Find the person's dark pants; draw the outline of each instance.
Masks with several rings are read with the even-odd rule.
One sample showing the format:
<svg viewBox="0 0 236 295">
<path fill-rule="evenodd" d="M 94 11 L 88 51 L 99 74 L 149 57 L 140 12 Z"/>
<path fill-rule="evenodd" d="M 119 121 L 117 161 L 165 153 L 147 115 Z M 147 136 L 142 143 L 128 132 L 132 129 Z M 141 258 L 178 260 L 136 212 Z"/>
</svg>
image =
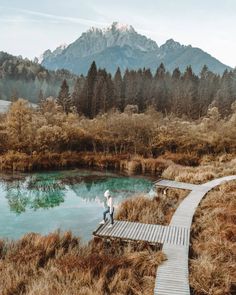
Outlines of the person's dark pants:
<svg viewBox="0 0 236 295">
<path fill-rule="evenodd" d="M 115 223 L 114 222 L 113 216 L 114 210 L 114 208 L 111 214 L 110 211 L 110 207 L 109 207 L 106 209 L 105 210 L 103 213 L 103 218 L 105 222 L 106 218 L 106 214 L 109 213 L 110 217 L 111 224 Z"/>
</svg>

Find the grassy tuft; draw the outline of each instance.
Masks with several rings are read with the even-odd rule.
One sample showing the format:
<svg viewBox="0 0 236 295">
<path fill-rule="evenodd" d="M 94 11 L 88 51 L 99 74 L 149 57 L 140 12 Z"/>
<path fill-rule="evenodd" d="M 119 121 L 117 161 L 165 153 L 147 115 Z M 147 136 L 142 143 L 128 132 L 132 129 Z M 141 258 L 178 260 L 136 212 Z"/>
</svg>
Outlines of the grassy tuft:
<svg viewBox="0 0 236 295">
<path fill-rule="evenodd" d="M 145 196 L 140 195 L 126 200 L 121 203 L 116 216 L 117 220 L 124 220 L 149 224 L 157 224 L 168 225 L 172 216 L 179 204 L 188 193 L 188 191 L 176 189 L 168 189 L 166 196 L 159 191 L 156 197 L 152 198 Z"/>
<path fill-rule="evenodd" d="M 201 295 L 205 294 L 216 295 L 224 295 L 235 294 L 236 288 L 235 274 L 236 272 L 235 253 L 236 231 L 236 181 L 233 182 L 225 183 L 212 191 L 204 198 L 196 212 L 192 227 L 191 238 L 192 249 L 191 250 L 192 259 L 190 261 L 190 283 L 195 295 Z"/>
<path fill-rule="evenodd" d="M 79 295 L 84 294 L 88 295 L 121 294 L 145 294 L 149 295 L 153 292 L 155 276 L 157 267 L 165 258 L 164 254 L 159 251 L 155 251 L 144 245 L 137 246 L 116 244 L 107 246 L 104 242 L 99 239 L 95 239 L 87 245 L 81 245 L 79 237 L 78 239 L 68 232 L 63 234 L 53 233 L 46 236 L 41 236 L 37 234 L 27 234 L 21 239 L 15 242 L 0 241 L 0 285 L 1 295 L 19 294 L 35 295 L 54 294 Z"/>
</svg>

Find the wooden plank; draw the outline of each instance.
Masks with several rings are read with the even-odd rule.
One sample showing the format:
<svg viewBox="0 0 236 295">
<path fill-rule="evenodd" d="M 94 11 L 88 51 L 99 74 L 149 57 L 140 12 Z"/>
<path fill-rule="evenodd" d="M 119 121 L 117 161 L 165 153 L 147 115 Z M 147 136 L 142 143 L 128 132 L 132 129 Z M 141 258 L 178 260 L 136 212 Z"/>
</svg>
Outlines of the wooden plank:
<svg viewBox="0 0 236 295">
<path fill-rule="evenodd" d="M 127 237 L 128 240 L 130 237 L 130 233 L 132 230 L 134 226 L 134 224 L 133 223 L 129 223 L 127 227 L 125 229 L 123 233 L 125 237 Z"/>
<path fill-rule="evenodd" d="M 138 239 L 138 235 L 140 234 L 140 230 L 142 225 L 141 223 L 137 223 L 137 228 L 136 226 L 134 234 L 133 239 L 136 240 Z"/>
<path fill-rule="evenodd" d="M 159 237 L 160 243 L 163 243 L 163 237 L 166 226 L 161 226 L 163 225 L 160 226 L 161 228 Z"/>
<path fill-rule="evenodd" d="M 156 186 L 167 187 L 180 189 L 191 190 L 191 191 L 193 190 L 197 190 L 199 187 L 199 185 L 187 183 L 180 182 L 176 181 L 166 180 L 160 180 L 162 181 L 158 181 L 153 184 Z"/>
<path fill-rule="evenodd" d="M 173 242 L 173 244 L 177 244 L 178 239 L 179 235 L 179 227 L 175 227 L 175 234 Z"/>
<path fill-rule="evenodd" d="M 139 231 L 136 237 L 137 240 L 141 240 L 142 238 L 143 230 L 145 225 L 144 224 L 140 224 Z"/>
<path fill-rule="evenodd" d="M 146 241 L 148 241 L 150 234 L 150 233 L 152 229 L 152 226 L 154 225 L 148 224 L 147 225 L 145 229 L 145 232 L 143 236 L 143 239 Z"/>
<path fill-rule="evenodd" d="M 114 236 L 116 232 L 119 225 L 120 224 L 116 221 L 114 221 L 114 224 L 111 230 L 110 235 L 113 236 Z"/>
<path fill-rule="evenodd" d="M 155 230 L 153 238 L 154 242 L 157 243 L 159 242 L 158 238 L 159 234 L 161 228 L 160 227 L 156 227 Z"/>
<path fill-rule="evenodd" d="M 156 227 L 158 231 L 157 235 L 156 236 L 156 240 L 159 244 L 160 242 L 160 238 L 162 229 L 161 225 L 156 225 Z"/>
<path fill-rule="evenodd" d="M 169 227 L 167 228 L 166 237 L 164 243 L 168 243 L 170 233 L 171 227 Z"/>
<path fill-rule="evenodd" d="M 117 230 L 116 235 L 118 238 L 122 238 L 123 237 L 123 233 L 125 229 L 128 224 L 128 223 L 129 222 L 126 221 L 122 222 L 122 224 L 118 231 Z"/>
<path fill-rule="evenodd" d="M 99 234 L 102 235 L 103 235 L 103 233 L 106 229 L 107 223 L 105 223 L 101 228 Z"/>
<path fill-rule="evenodd" d="M 184 230 L 181 226 L 180 229 L 179 227 L 180 233 L 178 241 L 178 245 L 183 245 L 183 238 Z"/>
<path fill-rule="evenodd" d="M 170 244 L 173 244 L 174 239 L 175 235 L 175 228 L 177 228 L 173 226 L 172 225 L 171 230 L 169 241 Z"/>
<path fill-rule="evenodd" d="M 149 224 L 149 226 L 145 236 L 145 240 L 149 242 L 150 238 L 153 228 L 155 228 L 155 225 L 151 224 Z"/>
<path fill-rule="evenodd" d="M 133 224 L 132 229 L 130 233 L 129 237 L 132 241 L 135 237 L 136 235 L 136 229 L 138 228 L 139 224 L 138 223 L 134 223 L 134 226 Z"/>
<path fill-rule="evenodd" d="M 154 226 L 151 232 L 150 236 L 149 241 L 153 243 L 155 242 L 154 237 L 156 230 L 156 226 Z"/>
</svg>

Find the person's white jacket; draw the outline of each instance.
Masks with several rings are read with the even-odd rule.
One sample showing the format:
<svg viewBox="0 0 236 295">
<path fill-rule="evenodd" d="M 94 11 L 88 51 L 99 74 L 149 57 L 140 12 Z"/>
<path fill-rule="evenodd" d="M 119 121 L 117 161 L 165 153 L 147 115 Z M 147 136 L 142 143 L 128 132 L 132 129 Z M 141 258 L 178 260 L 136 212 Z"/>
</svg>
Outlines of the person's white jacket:
<svg viewBox="0 0 236 295">
<path fill-rule="evenodd" d="M 110 214 L 112 214 L 114 206 L 113 203 L 113 198 L 112 197 L 108 197 L 107 200 L 107 205 L 110 209 Z"/>
</svg>

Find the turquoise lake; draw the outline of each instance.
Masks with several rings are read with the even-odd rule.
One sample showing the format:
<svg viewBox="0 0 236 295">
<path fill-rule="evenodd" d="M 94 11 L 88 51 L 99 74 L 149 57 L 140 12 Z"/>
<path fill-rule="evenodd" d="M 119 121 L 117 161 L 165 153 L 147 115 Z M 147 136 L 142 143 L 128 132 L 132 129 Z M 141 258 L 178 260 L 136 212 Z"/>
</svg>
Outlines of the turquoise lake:
<svg viewBox="0 0 236 295">
<path fill-rule="evenodd" d="M 95 230 L 102 218 L 104 199 L 103 194 L 105 190 L 109 189 L 114 197 L 116 207 L 123 200 L 135 194 L 143 192 L 147 194 L 152 194 L 152 180 L 147 178 L 123 176 L 115 173 L 75 169 L 75 170 L 33 173 L 29 174 L 16 174 L 12 175 L 0 174 L 0 238 L 17 239 L 30 232 L 36 232 L 42 234 L 46 234 L 59 229 L 63 231 L 71 230 L 74 234 L 81 236 L 84 242 L 88 241 L 92 236 L 92 232 Z"/>
</svg>

